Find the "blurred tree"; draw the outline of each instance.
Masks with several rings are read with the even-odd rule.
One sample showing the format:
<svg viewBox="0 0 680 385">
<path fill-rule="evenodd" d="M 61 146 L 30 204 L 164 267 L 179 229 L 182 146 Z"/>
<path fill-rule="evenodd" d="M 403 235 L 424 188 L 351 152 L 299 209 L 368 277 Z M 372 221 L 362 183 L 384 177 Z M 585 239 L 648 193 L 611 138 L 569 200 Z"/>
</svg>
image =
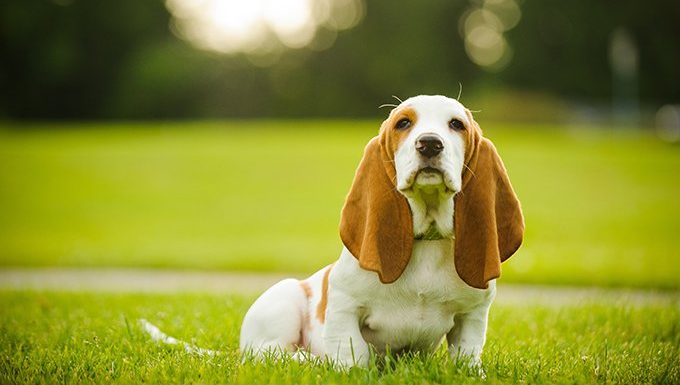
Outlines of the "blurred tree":
<svg viewBox="0 0 680 385">
<path fill-rule="evenodd" d="M 362 23 L 352 30 L 340 32 L 334 45 L 321 52 L 306 48 L 288 51 L 264 67 L 243 55 L 221 55 L 196 49 L 174 36 L 169 27 L 170 17 L 162 1 L 116 0 L 4 0 L 0 5 L 0 115 L 16 119 L 36 118 L 101 119 L 270 116 L 375 116 L 377 105 L 390 101 L 390 95 L 407 96 L 420 93 L 458 94 L 458 81 L 465 85 L 464 93 L 501 88 L 532 90 L 589 102 L 607 102 L 611 97 L 611 79 L 606 47 L 613 29 L 625 27 L 639 47 L 641 102 L 654 105 L 680 101 L 680 52 L 678 48 L 680 3 L 655 0 L 643 2 L 528 0 L 521 3 L 522 16 L 519 24 L 505 35 L 514 53 L 509 66 L 499 71 L 486 71 L 469 60 L 458 28 L 462 13 L 479 2 L 429 0 L 395 3 L 389 0 L 366 0 L 366 15 Z"/>
<path fill-rule="evenodd" d="M 1 67 L 2 107 L 7 115 L 14 118 L 95 118 L 104 116 L 111 91 L 119 79 L 121 65 L 137 50 L 149 44 L 158 44 L 159 40 L 171 38 L 167 32 L 167 15 L 162 3 L 138 1 L 77 1 L 63 0 L 51 2 L 34 0 L 25 1 L 8 0 L 0 4 L 0 50 L 2 54 Z"/>
<path fill-rule="evenodd" d="M 515 50 L 515 56 L 511 64 L 501 75 L 508 85 L 552 92 L 573 98 L 597 100 L 609 100 L 612 90 L 610 68 L 607 55 L 610 34 L 618 28 L 624 28 L 630 32 L 639 50 L 641 71 L 640 76 L 640 98 L 647 103 L 659 103 L 680 100 L 680 73 L 675 69 L 680 62 L 680 25 L 677 21 L 680 17 L 680 2 L 669 2 L 660 0 L 615 2 L 610 0 L 597 2 L 580 0 L 566 2 L 557 0 L 527 1 L 522 5 L 522 20 L 516 28 L 508 33 Z"/>
</svg>

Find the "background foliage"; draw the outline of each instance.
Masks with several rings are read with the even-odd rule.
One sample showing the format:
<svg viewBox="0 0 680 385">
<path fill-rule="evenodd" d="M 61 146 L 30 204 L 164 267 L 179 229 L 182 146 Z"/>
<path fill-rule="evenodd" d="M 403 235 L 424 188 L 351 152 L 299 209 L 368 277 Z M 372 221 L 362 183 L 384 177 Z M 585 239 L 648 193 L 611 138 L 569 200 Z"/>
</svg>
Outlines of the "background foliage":
<svg viewBox="0 0 680 385">
<path fill-rule="evenodd" d="M 613 30 L 625 27 L 639 48 L 639 95 L 644 106 L 654 108 L 680 99 L 680 51 L 678 47 L 680 3 L 656 0 L 642 2 L 529 0 L 521 2 L 522 17 L 518 25 L 504 34 L 514 54 L 511 63 L 501 72 L 489 72 L 472 63 L 465 53 L 459 22 L 466 8 L 480 2 L 433 0 L 396 2 L 388 0 L 365 1 L 365 18 L 356 28 L 340 32 L 333 47 L 319 52 L 308 48 L 289 51 L 265 67 L 257 67 L 244 55 L 225 56 L 198 50 L 171 34 L 170 17 L 162 1 L 112 0 L 87 1 L 75 0 L 4 0 L 0 6 L 0 116 L 11 118 L 131 119 L 140 118 L 330 116 L 376 116 L 376 106 L 388 101 L 391 94 L 406 96 L 423 93 L 457 94 L 460 81 L 464 86 L 464 98 L 490 114 L 508 119 L 555 119 L 556 110 L 522 112 L 520 107 L 531 101 L 540 106 L 553 99 L 578 105 L 582 114 L 592 114 L 587 104 L 608 108 L 613 91 L 608 56 L 608 43 Z M 516 105 L 503 111 L 489 107 L 489 98 L 497 98 L 502 90 L 512 90 L 508 97 Z M 572 111 L 561 119 L 576 119 Z"/>
</svg>

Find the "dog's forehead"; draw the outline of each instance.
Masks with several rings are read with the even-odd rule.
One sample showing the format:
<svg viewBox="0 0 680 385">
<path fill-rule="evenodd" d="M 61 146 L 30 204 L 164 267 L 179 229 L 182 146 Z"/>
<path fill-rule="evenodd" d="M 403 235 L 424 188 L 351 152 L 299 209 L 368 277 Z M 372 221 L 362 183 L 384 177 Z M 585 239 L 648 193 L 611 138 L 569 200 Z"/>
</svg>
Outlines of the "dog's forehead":
<svg viewBox="0 0 680 385">
<path fill-rule="evenodd" d="M 438 120 L 447 121 L 453 118 L 462 120 L 467 123 L 467 116 L 465 112 L 466 108 L 458 101 L 454 99 L 439 95 L 419 95 L 406 100 L 400 105 L 406 108 L 411 108 L 417 115 L 419 120 Z"/>
</svg>

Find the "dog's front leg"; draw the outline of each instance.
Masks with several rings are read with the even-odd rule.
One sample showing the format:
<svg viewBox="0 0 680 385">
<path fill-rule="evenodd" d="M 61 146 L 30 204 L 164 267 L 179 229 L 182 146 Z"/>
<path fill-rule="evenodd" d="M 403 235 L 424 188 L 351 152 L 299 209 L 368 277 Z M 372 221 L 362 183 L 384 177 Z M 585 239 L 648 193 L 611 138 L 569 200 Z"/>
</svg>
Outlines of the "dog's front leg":
<svg viewBox="0 0 680 385">
<path fill-rule="evenodd" d="M 489 310 L 490 304 L 482 305 L 467 313 L 454 315 L 454 325 L 450 332 L 446 335 L 449 348 L 449 352 L 452 358 L 467 357 L 471 360 L 470 364 L 478 367 L 481 363 L 481 354 L 485 342 Z"/>
<path fill-rule="evenodd" d="M 367 344 L 361 335 L 359 323 L 359 304 L 350 296 L 339 290 L 329 290 L 328 305 L 326 313 L 326 321 L 323 334 L 326 356 L 334 360 L 343 367 L 360 366 L 367 366 L 369 358 L 369 349 Z"/>
</svg>

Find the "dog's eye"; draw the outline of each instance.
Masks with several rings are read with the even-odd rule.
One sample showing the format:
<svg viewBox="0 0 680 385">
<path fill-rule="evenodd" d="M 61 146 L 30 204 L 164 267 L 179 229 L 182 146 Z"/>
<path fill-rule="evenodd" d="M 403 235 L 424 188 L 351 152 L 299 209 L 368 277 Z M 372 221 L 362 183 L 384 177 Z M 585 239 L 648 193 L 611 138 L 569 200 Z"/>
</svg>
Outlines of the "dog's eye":
<svg viewBox="0 0 680 385">
<path fill-rule="evenodd" d="M 407 118 L 402 118 L 396 123 L 395 127 L 396 129 L 403 130 L 409 128 L 411 125 L 411 121 Z"/>
<path fill-rule="evenodd" d="M 453 119 L 449 122 L 449 126 L 451 129 L 458 130 L 463 130 L 465 129 L 465 125 L 459 120 L 457 119 Z"/>
</svg>

